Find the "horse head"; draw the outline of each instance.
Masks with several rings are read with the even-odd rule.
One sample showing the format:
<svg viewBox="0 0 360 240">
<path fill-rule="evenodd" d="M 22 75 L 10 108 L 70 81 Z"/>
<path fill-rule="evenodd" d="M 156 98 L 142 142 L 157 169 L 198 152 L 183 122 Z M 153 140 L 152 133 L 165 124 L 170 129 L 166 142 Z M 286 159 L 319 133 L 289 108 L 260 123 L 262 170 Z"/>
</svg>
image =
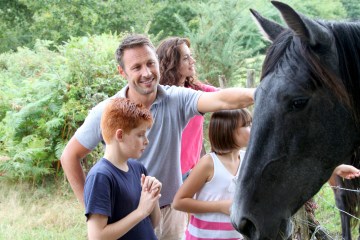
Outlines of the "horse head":
<svg viewBox="0 0 360 240">
<path fill-rule="evenodd" d="M 278 9 L 287 25 L 287 28 L 265 18 L 255 11 L 251 11 L 261 29 L 272 43 L 268 50 L 262 69 L 261 82 L 256 91 L 252 126 L 250 140 L 242 166 L 231 211 L 231 219 L 235 228 L 245 236 L 251 239 L 287 239 L 291 233 L 290 217 L 309 199 L 317 193 L 324 183 L 328 180 L 336 166 L 349 162 L 355 150 L 360 144 L 359 120 L 360 116 L 360 74 L 359 47 L 360 31 L 358 25 L 312 20 L 283 3 L 272 0 L 273 5 Z"/>
</svg>

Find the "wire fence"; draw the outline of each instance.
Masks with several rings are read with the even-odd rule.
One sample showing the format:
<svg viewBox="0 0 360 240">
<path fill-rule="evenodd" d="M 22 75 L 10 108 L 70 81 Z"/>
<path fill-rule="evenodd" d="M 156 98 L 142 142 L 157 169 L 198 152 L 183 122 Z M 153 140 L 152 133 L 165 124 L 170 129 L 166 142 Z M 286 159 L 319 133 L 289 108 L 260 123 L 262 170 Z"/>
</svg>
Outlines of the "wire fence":
<svg viewBox="0 0 360 240">
<path fill-rule="evenodd" d="M 324 239 L 342 240 L 341 228 L 340 219 L 340 212 L 346 214 L 351 218 L 353 218 L 359 221 L 358 224 L 360 224 L 360 220 L 358 217 L 351 214 L 338 208 L 335 203 L 335 198 L 332 189 L 339 189 L 339 190 L 355 192 L 360 194 L 360 189 L 348 189 L 337 186 L 324 185 L 322 189 L 319 192 L 314 198 L 315 201 L 319 208 L 318 209 L 315 214 L 316 214 L 315 219 L 319 222 L 315 224 L 315 223 L 299 217 L 293 217 L 293 221 L 295 221 L 305 227 L 312 229 L 312 234 L 310 240 L 318 239 L 316 236 L 319 232 L 327 238 Z M 360 233 L 358 231 L 360 228 L 358 227 L 353 230 L 353 239 L 357 239 Z M 327 215 L 318 216 L 318 213 L 320 213 L 319 215 L 324 214 L 325 211 Z M 331 195 L 330 197 L 326 195 Z"/>
</svg>

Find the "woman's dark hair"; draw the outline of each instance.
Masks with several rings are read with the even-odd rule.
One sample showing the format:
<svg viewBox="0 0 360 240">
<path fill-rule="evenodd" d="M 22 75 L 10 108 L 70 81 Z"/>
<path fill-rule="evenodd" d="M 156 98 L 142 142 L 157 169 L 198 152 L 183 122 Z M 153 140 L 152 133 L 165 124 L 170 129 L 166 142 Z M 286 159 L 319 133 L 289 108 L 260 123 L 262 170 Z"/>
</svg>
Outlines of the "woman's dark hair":
<svg viewBox="0 0 360 240">
<path fill-rule="evenodd" d="M 249 110 L 245 109 L 237 109 L 235 110 L 224 110 L 212 113 L 209 125 L 209 138 L 211 145 L 211 151 L 221 155 L 229 152 L 236 148 L 241 147 L 236 144 L 236 140 L 234 134 L 234 130 L 239 127 L 250 126 L 252 121 L 252 116 Z"/>
<path fill-rule="evenodd" d="M 180 46 L 185 43 L 190 49 L 190 40 L 186 38 L 174 37 L 170 37 L 165 39 L 161 42 L 157 48 L 156 52 L 158 56 L 159 61 L 160 73 L 160 84 L 164 85 L 168 85 L 173 86 L 171 85 L 179 86 L 179 81 L 180 83 L 181 76 L 178 71 L 179 66 L 181 59 Z M 194 77 L 187 77 L 184 86 L 194 88 L 192 89 L 200 90 L 200 87 L 195 84 L 194 85 L 195 79 Z"/>
</svg>

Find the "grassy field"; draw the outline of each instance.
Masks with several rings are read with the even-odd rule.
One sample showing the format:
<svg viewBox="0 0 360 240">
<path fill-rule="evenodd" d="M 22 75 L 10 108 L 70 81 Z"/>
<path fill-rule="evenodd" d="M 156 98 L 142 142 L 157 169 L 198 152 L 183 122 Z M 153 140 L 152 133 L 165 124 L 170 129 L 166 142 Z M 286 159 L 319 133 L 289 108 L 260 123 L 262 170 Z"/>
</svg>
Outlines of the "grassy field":
<svg viewBox="0 0 360 240">
<path fill-rule="evenodd" d="M 322 228 L 326 230 L 331 238 L 332 239 L 341 239 L 341 227 L 339 211 L 336 209 L 334 195 L 332 190 L 327 183 L 317 194 L 314 199 L 318 206 L 315 212 L 316 221 L 318 220 Z"/>
<path fill-rule="evenodd" d="M 13 185 L 0 182 L 0 240 L 18 240 L 67 239 L 86 239 L 86 220 L 81 205 L 78 203 L 73 194 L 66 184 L 60 184 L 60 187 L 52 185 L 45 188 L 34 188 L 26 184 L 19 184 Z"/>
<path fill-rule="evenodd" d="M 79 239 L 86 240 L 86 220 L 81 206 L 77 201 L 67 183 L 53 184 L 46 187 L 35 188 L 27 184 L 19 184 L 13 185 L 0 182 L 0 240 L 31 240 L 35 239 L 40 240 L 44 239 L 61 240 L 75 240 Z M 334 197 L 331 189 L 325 185 L 320 191 L 315 198 L 318 205 L 316 212 L 316 219 L 320 222 L 321 226 L 327 230 L 332 239 L 341 239 L 340 231 L 341 231 L 338 211 L 334 207 Z"/>
</svg>

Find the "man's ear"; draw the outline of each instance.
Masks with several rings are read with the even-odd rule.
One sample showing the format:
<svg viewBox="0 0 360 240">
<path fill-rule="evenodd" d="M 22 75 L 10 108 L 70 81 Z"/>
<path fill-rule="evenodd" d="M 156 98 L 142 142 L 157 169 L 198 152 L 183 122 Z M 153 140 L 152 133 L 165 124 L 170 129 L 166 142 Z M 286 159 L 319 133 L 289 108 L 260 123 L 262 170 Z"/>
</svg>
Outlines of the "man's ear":
<svg viewBox="0 0 360 240">
<path fill-rule="evenodd" d="M 123 130 L 121 129 L 117 129 L 115 133 L 115 137 L 117 141 L 121 142 L 123 139 Z"/>
<path fill-rule="evenodd" d="M 124 69 L 119 65 L 118 66 L 118 70 L 120 74 L 121 76 L 122 74 L 122 77 L 126 78 L 126 74 Z"/>
</svg>

